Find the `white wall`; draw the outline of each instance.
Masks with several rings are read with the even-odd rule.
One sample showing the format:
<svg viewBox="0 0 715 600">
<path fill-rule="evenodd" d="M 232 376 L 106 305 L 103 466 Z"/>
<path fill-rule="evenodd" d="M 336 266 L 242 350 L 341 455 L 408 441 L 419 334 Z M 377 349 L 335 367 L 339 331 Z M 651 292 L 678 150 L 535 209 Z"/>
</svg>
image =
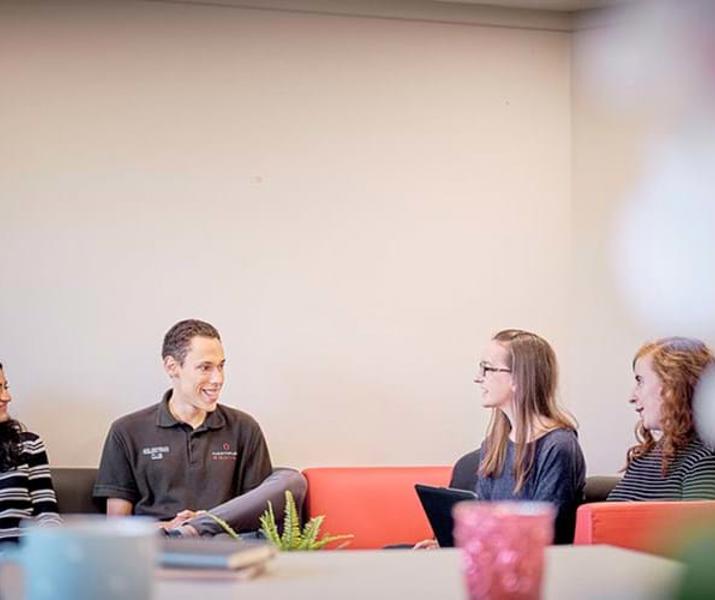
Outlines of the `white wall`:
<svg viewBox="0 0 715 600">
<path fill-rule="evenodd" d="M 634 354 L 643 342 L 667 335 L 698 335 L 711 345 L 715 342 L 703 327 L 699 332 L 694 318 L 690 330 L 673 329 L 674 318 L 661 308 L 667 304 L 655 296 L 656 284 L 642 285 L 640 293 L 652 296 L 652 305 L 661 307 L 649 315 L 638 314 L 639 299 L 628 299 L 616 271 L 626 271 L 618 262 L 622 257 L 616 249 L 616 235 L 626 216 L 625 208 L 642 194 L 643 182 L 662 174 L 654 171 L 654 157 L 672 132 L 676 114 L 663 112 L 664 98 L 659 105 L 644 90 L 642 103 L 626 101 L 630 95 L 609 93 L 596 82 L 604 73 L 589 74 L 588 67 L 595 67 L 594 43 L 598 38 L 603 44 L 605 27 L 617 24 L 618 13 L 607 14 L 603 21 L 585 21 L 586 27 L 573 34 L 572 81 L 572 131 L 573 135 L 572 206 L 573 263 L 571 277 L 572 338 L 567 358 L 570 364 L 568 386 L 581 421 L 581 440 L 592 473 L 612 473 L 623 467 L 625 459 L 624 449 L 634 444 L 635 413 L 628 401 L 633 385 L 632 362 Z M 631 281 L 642 284 L 648 279 L 644 275 L 657 259 L 644 251 L 643 271 L 627 274 Z M 650 224 L 642 225 L 643 235 L 662 242 L 661 231 L 652 229 Z M 625 66 L 613 76 L 626 90 Z M 610 60 L 629 49 L 609 46 Z M 683 200 L 693 195 L 684 181 L 682 188 Z M 631 52 L 635 52 L 639 38 L 634 37 Z M 660 322 L 652 317 L 660 311 Z M 633 256 L 624 264 L 634 264 Z M 680 321 L 688 323 L 684 314 Z"/>
<path fill-rule="evenodd" d="M 641 173 L 649 142 L 648 123 L 641 113 L 618 110 L 610 106 L 594 86 L 596 82 L 588 76 L 586 53 L 593 46 L 591 37 L 600 33 L 599 28 L 588 28 L 573 33 L 572 101 L 572 262 L 570 302 L 572 327 L 569 349 L 565 359 L 569 364 L 567 385 L 579 418 L 581 442 L 592 474 L 615 473 L 624 467 L 626 450 L 635 443 L 634 430 L 637 418 L 633 408 L 628 402 L 633 386 L 632 360 L 635 353 L 644 341 L 664 335 L 648 329 L 630 308 L 618 284 L 615 269 L 615 235 L 624 205 L 628 201 Z"/>
<path fill-rule="evenodd" d="M 487 423 L 471 381 L 480 348 L 495 330 L 514 325 L 545 334 L 568 364 L 571 226 L 570 37 L 568 33 L 144 2 L 72 3 L 50 2 L 4 3 L 0 8 L 0 148 L 3 273 L 0 300 L 0 354 L 15 395 L 14 414 L 46 438 L 54 464 L 95 466 L 108 424 L 118 416 L 156 401 L 167 385 L 158 359 L 162 335 L 175 320 L 192 316 L 209 320 L 222 331 L 229 362 L 224 401 L 252 413 L 262 423 L 276 463 L 300 466 L 346 464 L 448 464 L 479 443 Z M 600 414 L 590 414 L 600 425 L 588 430 L 590 449 L 597 430 L 609 426 Z M 585 422 L 584 403 L 565 402 Z"/>
</svg>

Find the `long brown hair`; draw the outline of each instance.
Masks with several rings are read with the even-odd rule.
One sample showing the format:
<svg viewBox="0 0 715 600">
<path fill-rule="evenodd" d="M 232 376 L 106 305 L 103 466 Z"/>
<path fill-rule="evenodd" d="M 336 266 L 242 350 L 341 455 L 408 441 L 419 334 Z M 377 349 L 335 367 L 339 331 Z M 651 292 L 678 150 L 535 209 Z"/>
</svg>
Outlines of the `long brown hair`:
<svg viewBox="0 0 715 600">
<path fill-rule="evenodd" d="M 675 458 L 678 450 L 686 446 L 696 435 L 692 407 L 692 401 L 695 389 L 702 374 L 709 366 L 715 365 L 715 357 L 705 343 L 696 339 L 680 337 L 669 337 L 646 343 L 638 351 L 633 360 L 633 367 L 640 358 L 650 356 L 653 369 L 661 383 L 661 425 L 662 437 L 658 443 L 651 432 L 644 427 L 642 422 L 638 423 L 635 430 L 637 443 L 627 451 L 627 467 L 636 459 L 646 454 L 659 444 L 662 452 L 662 473 L 666 476 L 668 468 Z"/>
<path fill-rule="evenodd" d="M 516 448 L 514 465 L 515 493 L 520 491 L 524 486 L 533 466 L 535 455 L 535 444 L 529 442 L 534 425 L 542 419 L 548 419 L 558 427 L 575 430 L 577 425 L 572 418 L 557 406 L 556 399 L 558 368 L 555 354 L 548 342 L 536 334 L 516 329 L 507 329 L 497 333 L 492 339 L 505 347 L 508 352 L 507 365 L 511 372 L 515 388 L 514 396 L 516 440 Z M 509 436 L 512 426 L 505 413 L 495 407 L 492 413 L 480 463 L 479 474 L 484 477 L 499 476 L 503 473 Z"/>
</svg>

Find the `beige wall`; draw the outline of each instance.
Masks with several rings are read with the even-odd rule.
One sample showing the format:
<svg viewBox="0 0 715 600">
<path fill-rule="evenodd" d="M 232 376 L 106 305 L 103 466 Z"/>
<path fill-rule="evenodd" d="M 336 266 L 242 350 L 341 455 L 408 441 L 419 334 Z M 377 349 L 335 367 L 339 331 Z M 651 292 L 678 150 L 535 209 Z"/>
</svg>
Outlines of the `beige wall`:
<svg viewBox="0 0 715 600">
<path fill-rule="evenodd" d="M 631 360 L 642 342 L 652 336 L 629 311 L 615 278 L 613 249 L 615 226 L 624 203 L 638 176 L 647 139 L 644 126 L 634 115 L 616 112 L 595 95 L 586 73 L 582 53 L 595 30 L 585 30 L 573 34 L 572 91 L 572 133 L 573 137 L 572 190 L 572 268 L 570 278 L 571 337 L 567 355 L 561 362 L 568 361 L 565 369 L 568 387 L 581 427 L 580 437 L 591 473 L 614 473 L 624 466 L 626 449 L 634 443 L 635 414 L 628 401 L 632 386 Z"/>
<path fill-rule="evenodd" d="M 689 329 L 673 329 L 673 321 L 689 322 L 685 315 L 669 315 L 663 304 L 649 315 L 639 314 L 640 299 L 629 298 L 616 272 L 626 270 L 617 263 L 640 264 L 633 256 L 625 263 L 616 239 L 627 213 L 625 209 L 642 194 L 643 182 L 663 173 L 654 171 L 654 159 L 673 132 L 673 116 L 658 110 L 658 103 L 639 103 L 624 93 L 617 97 L 597 85 L 597 73 L 588 73 L 595 63 L 593 53 L 596 39 L 603 41 L 604 28 L 592 24 L 573 34 L 572 83 L 573 152 L 572 189 L 572 244 L 571 304 L 573 326 L 569 352 L 568 386 L 581 423 L 581 440 L 592 472 L 615 472 L 625 463 L 624 449 L 635 442 L 633 430 L 636 422 L 633 407 L 627 403 L 633 386 L 632 357 L 643 342 L 666 335 L 697 335 L 712 345 L 705 328 L 697 329 L 698 319 L 693 319 Z M 639 271 L 622 275 L 642 285 L 639 293 L 652 295 L 652 304 L 658 305 L 655 282 L 648 288 L 648 276 Z M 644 238 L 658 239 L 667 224 L 663 224 L 658 232 L 642 227 Z M 610 49 L 609 60 L 629 48 Z M 686 184 L 682 193 L 690 193 Z M 643 268 L 652 267 L 654 259 Z M 651 258 L 643 251 L 645 261 Z M 659 321 L 652 316 L 661 313 Z"/>
<path fill-rule="evenodd" d="M 589 221 L 571 211 L 570 35 L 559 32 L 141 2 L 19 2 L 0 6 L 0 141 L 2 180 L 3 289 L 0 298 L 0 352 L 15 393 L 14 414 L 45 437 L 56 465 L 96 465 L 107 426 L 115 417 L 158 400 L 166 385 L 158 356 L 162 334 L 177 319 L 193 316 L 213 321 L 222 332 L 229 361 L 224 401 L 256 415 L 265 430 L 276 463 L 297 465 L 450 463 L 480 442 L 487 421 L 471 381 L 479 351 L 492 332 L 511 325 L 543 332 L 577 374 L 567 376 L 579 394 L 564 391 L 564 401 L 583 421 L 589 449 L 611 421 L 590 407 L 596 391 L 581 396 L 584 372 L 591 378 L 593 365 L 569 358 L 572 226 L 579 236 Z M 594 334 L 592 318 L 577 330 L 582 339 Z M 575 256 L 596 261 L 581 247 Z M 594 471 L 613 461 L 606 455 Z"/>
</svg>

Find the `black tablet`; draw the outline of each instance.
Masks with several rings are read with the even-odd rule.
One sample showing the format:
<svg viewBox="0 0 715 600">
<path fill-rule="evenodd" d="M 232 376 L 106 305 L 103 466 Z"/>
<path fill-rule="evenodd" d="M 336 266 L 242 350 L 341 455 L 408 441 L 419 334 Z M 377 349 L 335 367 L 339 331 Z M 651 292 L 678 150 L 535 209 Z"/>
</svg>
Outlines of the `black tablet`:
<svg viewBox="0 0 715 600">
<path fill-rule="evenodd" d="M 452 507 L 460 501 L 478 499 L 477 493 L 471 491 L 444 487 L 438 487 L 416 484 L 415 489 L 440 547 L 454 547 Z"/>
</svg>

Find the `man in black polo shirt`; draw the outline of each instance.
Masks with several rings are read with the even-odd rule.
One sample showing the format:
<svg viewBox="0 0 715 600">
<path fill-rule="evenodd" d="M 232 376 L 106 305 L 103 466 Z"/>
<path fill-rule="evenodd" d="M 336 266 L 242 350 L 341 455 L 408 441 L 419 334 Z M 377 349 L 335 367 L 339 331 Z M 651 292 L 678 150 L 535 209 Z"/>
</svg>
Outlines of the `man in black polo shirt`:
<svg viewBox="0 0 715 600">
<path fill-rule="evenodd" d="M 159 403 L 122 417 L 113 423 L 106 439 L 94 492 L 95 497 L 107 499 L 107 515 L 147 515 L 159 519 L 164 527 L 185 535 L 220 533 L 220 527 L 210 518 L 197 512 L 208 509 L 240 531 L 257 530 L 259 517 L 269 499 L 277 510 L 282 510 L 284 489 L 291 489 L 299 504 L 305 494 L 305 482 L 301 474 L 288 468 L 273 471 L 267 446 L 258 423 L 248 414 L 218 403 L 224 380 L 225 357 L 218 331 L 208 323 L 196 320 L 184 320 L 174 325 L 165 336 L 162 351 L 164 366 L 172 385 Z"/>
</svg>

